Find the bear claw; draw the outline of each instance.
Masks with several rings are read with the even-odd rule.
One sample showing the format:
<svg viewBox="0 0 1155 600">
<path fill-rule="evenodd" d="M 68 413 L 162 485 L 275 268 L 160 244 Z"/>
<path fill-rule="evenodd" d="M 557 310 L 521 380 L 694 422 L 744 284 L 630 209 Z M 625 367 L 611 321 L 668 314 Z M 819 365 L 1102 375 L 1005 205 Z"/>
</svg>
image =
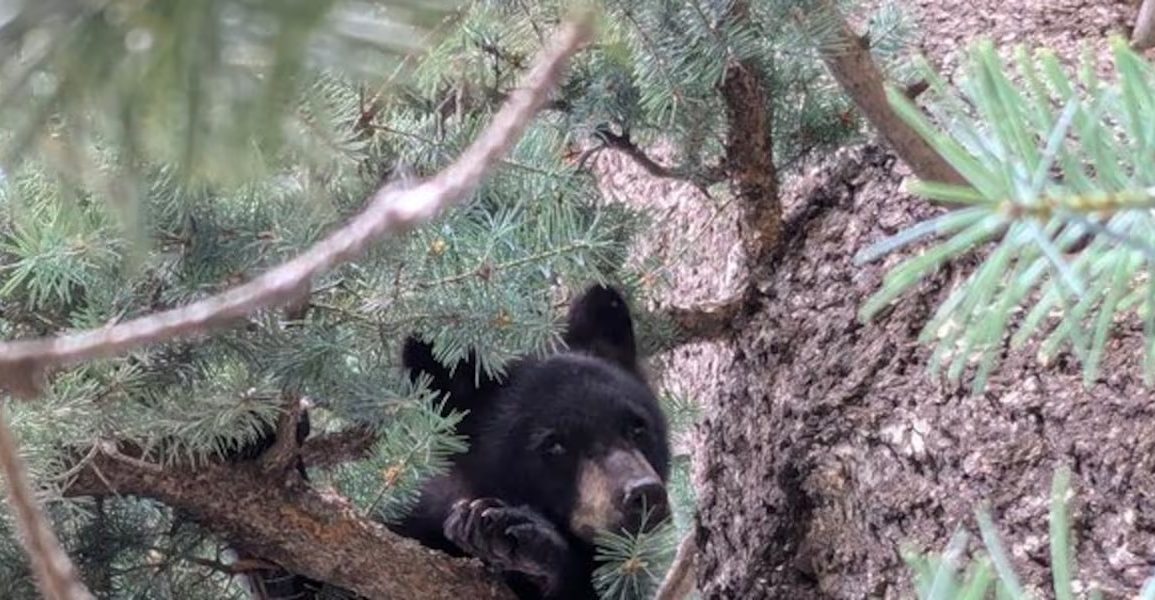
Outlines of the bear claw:
<svg viewBox="0 0 1155 600">
<path fill-rule="evenodd" d="M 512 507 L 495 498 L 479 498 L 471 501 L 461 500 L 454 504 L 444 523 L 444 532 L 447 538 L 460 548 L 498 570 L 518 572 L 540 578 L 552 579 L 557 572 L 557 560 L 565 553 L 567 543 L 552 524 L 537 512 L 525 507 Z"/>
</svg>

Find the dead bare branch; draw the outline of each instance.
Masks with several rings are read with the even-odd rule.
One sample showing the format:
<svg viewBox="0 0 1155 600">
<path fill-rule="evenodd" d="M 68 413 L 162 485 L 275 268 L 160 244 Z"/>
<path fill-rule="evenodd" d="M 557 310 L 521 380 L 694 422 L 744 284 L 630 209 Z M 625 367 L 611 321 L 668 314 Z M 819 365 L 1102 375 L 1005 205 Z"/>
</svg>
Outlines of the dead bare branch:
<svg viewBox="0 0 1155 600">
<path fill-rule="evenodd" d="M 5 418 L 0 417 L 0 463 L 7 486 L 8 502 L 13 511 L 17 527 L 41 592 L 48 600 L 90 600 L 94 598 L 81 581 L 74 566 L 54 535 L 50 525 L 35 499 L 33 489 L 26 475 L 27 470 L 19 454 L 18 446 Z"/>
<path fill-rule="evenodd" d="M 1134 29 L 1132 33 L 1132 47 L 1136 50 L 1145 50 L 1155 46 L 1155 0 L 1143 0 L 1139 10 Z"/>
<path fill-rule="evenodd" d="M 820 53 L 832 75 L 874 128 L 920 179 L 944 183 L 965 184 L 965 179 L 912 128 L 898 116 L 887 99 L 884 76 L 872 57 L 867 40 L 854 33 L 837 8 L 831 5 L 826 10 L 837 24 L 836 28 L 842 43 L 821 45 Z M 800 19 L 806 19 L 804 15 L 796 15 Z"/>
<path fill-rule="evenodd" d="M 589 38 L 591 28 L 588 18 L 564 24 L 553 42 L 480 137 L 450 166 L 426 181 L 406 190 L 387 185 L 375 193 L 361 214 L 301 254 L 240 286 L 186 306 L 153 314 L 105 328 L 92 329 L 69 335 L 0 343 L 0 382 L 13 393 L 29 398 L 37 392 L 40 380 L 50 369 L 95 358 L 110 356 L 136 347 L 207 332 L 262 309 L 288 303 L 308 292 L 312 278 L 362 254 L 372 243 L 389 234 L 405 231 L 436 216 L 440 211 L 466 197 L 519 138 L 535 114 L 547 100 L 568 58 Z"/>
<path fill-rule="evenodd" d="M 655 595 L 653 600 L 681 600 L 685 598 L 695 589 L 695 572 L 697 553 L 698 552 L 695 533 L 691 530 L 680 543 L 672 564 L 664 580 Z"/>
</svg>

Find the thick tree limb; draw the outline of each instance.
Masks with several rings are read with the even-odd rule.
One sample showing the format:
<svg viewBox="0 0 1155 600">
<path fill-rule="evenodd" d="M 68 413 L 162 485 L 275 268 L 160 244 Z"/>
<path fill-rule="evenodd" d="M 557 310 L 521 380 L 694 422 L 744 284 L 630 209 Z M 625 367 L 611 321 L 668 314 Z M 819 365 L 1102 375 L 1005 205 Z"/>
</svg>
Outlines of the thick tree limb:
<svg viewBox="0 0 1155 600">
<path fill-rule="evenodd" d="M 368 598 L 513 598 L 505 586 L 486 575 L 477 563 L 451 558 L 393 534 L 378 523 L 360 516 L 353 506 L 336 494 L 329 494 L 301 485 L 285 486 L 280 479 L 266 476 L 254 462 L 241 465 L 216 464 L 196 469 L 176 467 L 155 470 L 102 451 L 64 492 L 70 497 L 124 495 L 151 498 L 183 511 L 223 536 L 237 551 L 272 561 L 290 571 L 345 588 Z"/>
<path fill-rule="evenodd" d="M 747 282 L 757 281 L 757 271 L 767 267 L 768 260 L 778 245 L 782 232 L 782 208 L 778 194 L 777 169 L 773 155 L 773 116 L 765 87 L 765 78 L 754 62 L 730 59 L 719 87 L 726 111 L 727 127 L 724 158 L 720 167 L 710 172 L 709 177 L 728 181 L 742 212 L 739 229 L 747 264 L 751 273 Z M 754 297 L 757 289 L 749 282 L 735 297 L 722 302 L 687 308 L 675 307 L 666 310 L 664 315 L 678 326 L 680 343 L 712 340 L 730 334 L 735 319 Z M 623 151 L 653 175 L 665 177 L 678 175 L 653 161 L 632 143 L 629 136 L 603 135 L 606 143 Z M 731 5 L 730 12 L 739 19 L 745 18 L 750 10 L 747 2 L 739 1 Z"/>
<path fill-rule="evenodd" d="M 836 19 L 838 24 L 837 29 L 843 43 L 835 44 L 823 44 L 820 50 L 824 61 L 833 76 L 867 119 L 901 159 L 909 166 L 916 176 L 923 180 L 959 184 L 966 184 L 962 176 L 920 136 L 900 118 L 890 105 L 885 91 L 883 75 L 871 56 L 866 40 L 854 33 L 837 8 L 830 6 L 827 10 L 831 18 Z"/>
<path fill-rule="evenodd" d="M 41 592 L 48 600 L 90 600 L 94 598 L 80 580 L 74 566 L 56 538 L 46 518 L 35 500 L 33 489 L 26 475 L 26 469 L 20 456 L 14 436 L 5 419 L 0 418 L 0 466 L 3 470 L 7 491 L 8 503 L 13 513 L 21 540 L 27 552 Z"/>
<path fill-rule="evenodd" d="M 113 355 L 137 347 L 212 330 L 256 311 L 290 302 L 308 291 L 312 278 L 362 254 L 369 245 L 388 234 L 404 231 L 430 219 L 446 207 L 465 198 L 518 139 L 555 86 L 565 62 L 590 35 L 589 20 L 565 24 L 518 90 L 512 93 L 489 127 L 452 165 L 426 181 L 407 190 L 386 186 L 375 193 L 362 213 L 300 255 L 239 286 L 186 306 L 154 314 L 105 328 L 93 329 L 65 336 L 0 343 L 0 384 L 14 393 L 28 397 L 36 393 L 40 377 L 49 369 L 90 359 Z"/>
</svg>

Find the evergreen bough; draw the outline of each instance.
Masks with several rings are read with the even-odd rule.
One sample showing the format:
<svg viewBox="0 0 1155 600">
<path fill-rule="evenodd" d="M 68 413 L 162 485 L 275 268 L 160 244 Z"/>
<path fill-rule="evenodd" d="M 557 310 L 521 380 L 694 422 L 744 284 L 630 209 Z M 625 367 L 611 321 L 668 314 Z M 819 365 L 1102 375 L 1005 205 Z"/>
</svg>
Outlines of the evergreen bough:
<svg viewBox="0 0 1155 600">
<path fill-rule="evenodd" d="M 608 146 L 637 152 L 655 142 L 671 142 L 674 164 L 648 167 L 717 192 L 725 156 L 726 108 L 717 88 L 735 60 L 764 74 L 775 161 L 782 170 L 857 133 L 859 122 L 817 58 L 842 43 L 836 16 L 852 2 L 603 1 L 600 38 L 576 60 L 560 94 L 469 204 L 314 281 L 306 311 L 262 311 L 237 328 L 199 340 L 168 343 L 68 369 L 54 377 L 39 402 L 5 405 L 59 533 L 92 589 L 110 596 L 239 597 L 237 582 L 222 573 L 223 545 L 205 529 L 156 502 L 126 498 L 76 499 L 65 494 L 79 460 L 104 440 L 131 442 L 158 466 L 217 461 L 276 423 L 290 397 L 310 399 L 316 434 L 363 428 L 377 440 L 364 458 L 311 472 L 315 486 L 333 485 L 368 514 L 389 521 L 408 508 L 417 486 L 464 446 L 421 385 L 411 385 L 396 369 L 396 342 L 413 330 L 434 341 L 438 358 L 449 363 L 475 349 L 491 374 L 513 355 L 543 351 L 559 342 L 557 308 L 569 289 L 590 280 L 614 279 L 641 293 L 662 265 L 627 261 L 631 238 L 646 226 L 645 216 L 603 199 L 585 168 L 589 153 Z M 449 14 L 448 2 L 246 2 L 82 3 L 52 0 L 0 17 L 0 93 L 2 185 L 0 204 L 0 337 L 12 339 L 98 326 L 206 297 L 292 256 L 351 215 L 378 182 L 434 174 L 473 139 L 566 9 L 563 2 L 477 1 Z M 1020 330 L 1031 336 L 1055 307 L 1066 309 L 1047 346 L 1070 343 L 1094 370 L 1112 314 L 1136 306 L 1150 322 L 1149 286 L 1103 285 L 1146 281 L 1147 166 L 1133 162 L 1155 139 L 1141 117 L 1151 104 L 1147 63 L 1119 49 L 1120 86 L 1101 86 L 1086 68 L 1081 93 L 1049 59 L 1023 73 L 1030 86 L 1014 88 L 987 49 L 968 88 L 977 116 L 928 73 L 935 92 L 947 98 L 932 113 L 953 137 L 938 132 L 896 93 L 894 103 L 974 187 L 921 184 L 919 192 L 971 206 L 910 230 L 864 253 L 870 259 L 937 232 L 956 236 L 897 272 L 863 314 L 869 316 L 940 264 L 995 238 L 1001 246 L 927 329 L 943 339 L 935 359 L 956 375 L 977 355 L 981 384 L 1012 311 L 1036 288 L 1040 299 Z M 674 463 L 675 520 L 654 536 L 606 537 L 598 585 L 607 597 L 633 597 L 652 589 L 689 522 L 688 460 Z M 911 77 L 900 57 L 910 21 L 889 4 L 870 23 L 871 50 L 896 80 Z M 0 593 L 21 598 L 33 593 L 21 551 L 10 531 L 0 538 Z M 669 345 L 673 332 L 656 317 L 642 315 L 643 343 L 652 349 Z M 1093 241 L 1070 263 L 1058 255 L 1089 232 Z M 674 414 L 683 415 L 684 400 L 671 396 Z M 437 24 L 428 34 L 406 26 Z"/>
<path fill-rule="evenodd" d="M 880 291 L 861 308 L 862 318 L 870 319 L 942 265 L 981 249 L 981 261 L 963 284 L 957 286 L 924 328 L 920 339 L 935 346 L 930 368 L 956 381 L 973 368 L 973 389 L 981 391 L 1002 353 L 1008 333 L 1012 350 L 1037 339 L 1040 358 L 1050 360 L 1067 350 L 1082 362 L 1087 385 L 1097 378 L 1109 335 L 1117 321 L 1134 316 L 1142 321 L 1147 342 L 1142 363 L 1149 383 L 1155 376 L 1155 284 L 1151 276 L 1155 255 L 1155 226 L 1150 209 L 1155 205 L 1155 168 L 1149 160 L 1155 148 L 1153 70 L 1149 63 L 1118 38 L 1112 41 L 1115 80 L 1101 81 L 1089 56 L 1072 77 L 1052 52 L 1043 49 L 1032 56 L 1020 47 L 1008 68 L 988 41 L 976 45 L 965 79 L 954 89 L 928 68 L 921 69 L 933 93 L 926 116 L 896 90 L 890 98 L 903 117 L 968 181 L 965 186 L 918 180 L 909 186 L 912 192 L 955 207 L 863 250 L 858 259 L 867 262 L 928 238 L 939 238 L 889 271 Z"/>
</svg>

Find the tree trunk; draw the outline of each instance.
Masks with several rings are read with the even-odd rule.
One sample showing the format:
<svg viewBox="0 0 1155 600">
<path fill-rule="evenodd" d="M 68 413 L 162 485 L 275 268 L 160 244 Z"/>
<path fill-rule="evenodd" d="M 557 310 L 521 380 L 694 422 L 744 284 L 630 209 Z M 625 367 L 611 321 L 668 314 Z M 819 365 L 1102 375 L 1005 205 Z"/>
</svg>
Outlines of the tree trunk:
<svg viewBox="0 0 1155 600">
<path fill-rule="evenodd" d="M 727 388 L 705 412 L 698 459 L 700 587 L 704 598 L 911 598 L 911 574 L 901 557 L 901 550 L 941 551 L 958 527 L 977 533 L 973 510 L 987 501 L 1023 583 L 1049 590 L 1047 518 L 1051 477 L 1059 464 L 1070 465 L 1075 496 L 1071 508 L 1078 572 L 1084 585 L 1098 586 L 1108 598 L 1134 593 L 1153 570 L 1155 551 L 1155 396 L 1142 385 L 1141 324 L 1119 324 L 1098 382 L 1084 389 L 1079 364 L 1064 358 L 1049 366 L 1038 364 L 1033 348 L 1007 355 L 982 396 L 931 378 L 927 373 L 928 350 L 915 339 L 928 316 L 971 265 L 955 264 L 925 283 L 875 322 L 862 325 L 855 313 L 897 259 L 856 267 L 852 256 L 863 247 L 939 210 L 899 192 L 894 158 L 875 147 L 840 152 L 821 168 L 820 183 L 798 198 L 784 197 L 787 218 L 772 273 L 759 283 L 759 308 L 739 330 Z"/>
</svg>

